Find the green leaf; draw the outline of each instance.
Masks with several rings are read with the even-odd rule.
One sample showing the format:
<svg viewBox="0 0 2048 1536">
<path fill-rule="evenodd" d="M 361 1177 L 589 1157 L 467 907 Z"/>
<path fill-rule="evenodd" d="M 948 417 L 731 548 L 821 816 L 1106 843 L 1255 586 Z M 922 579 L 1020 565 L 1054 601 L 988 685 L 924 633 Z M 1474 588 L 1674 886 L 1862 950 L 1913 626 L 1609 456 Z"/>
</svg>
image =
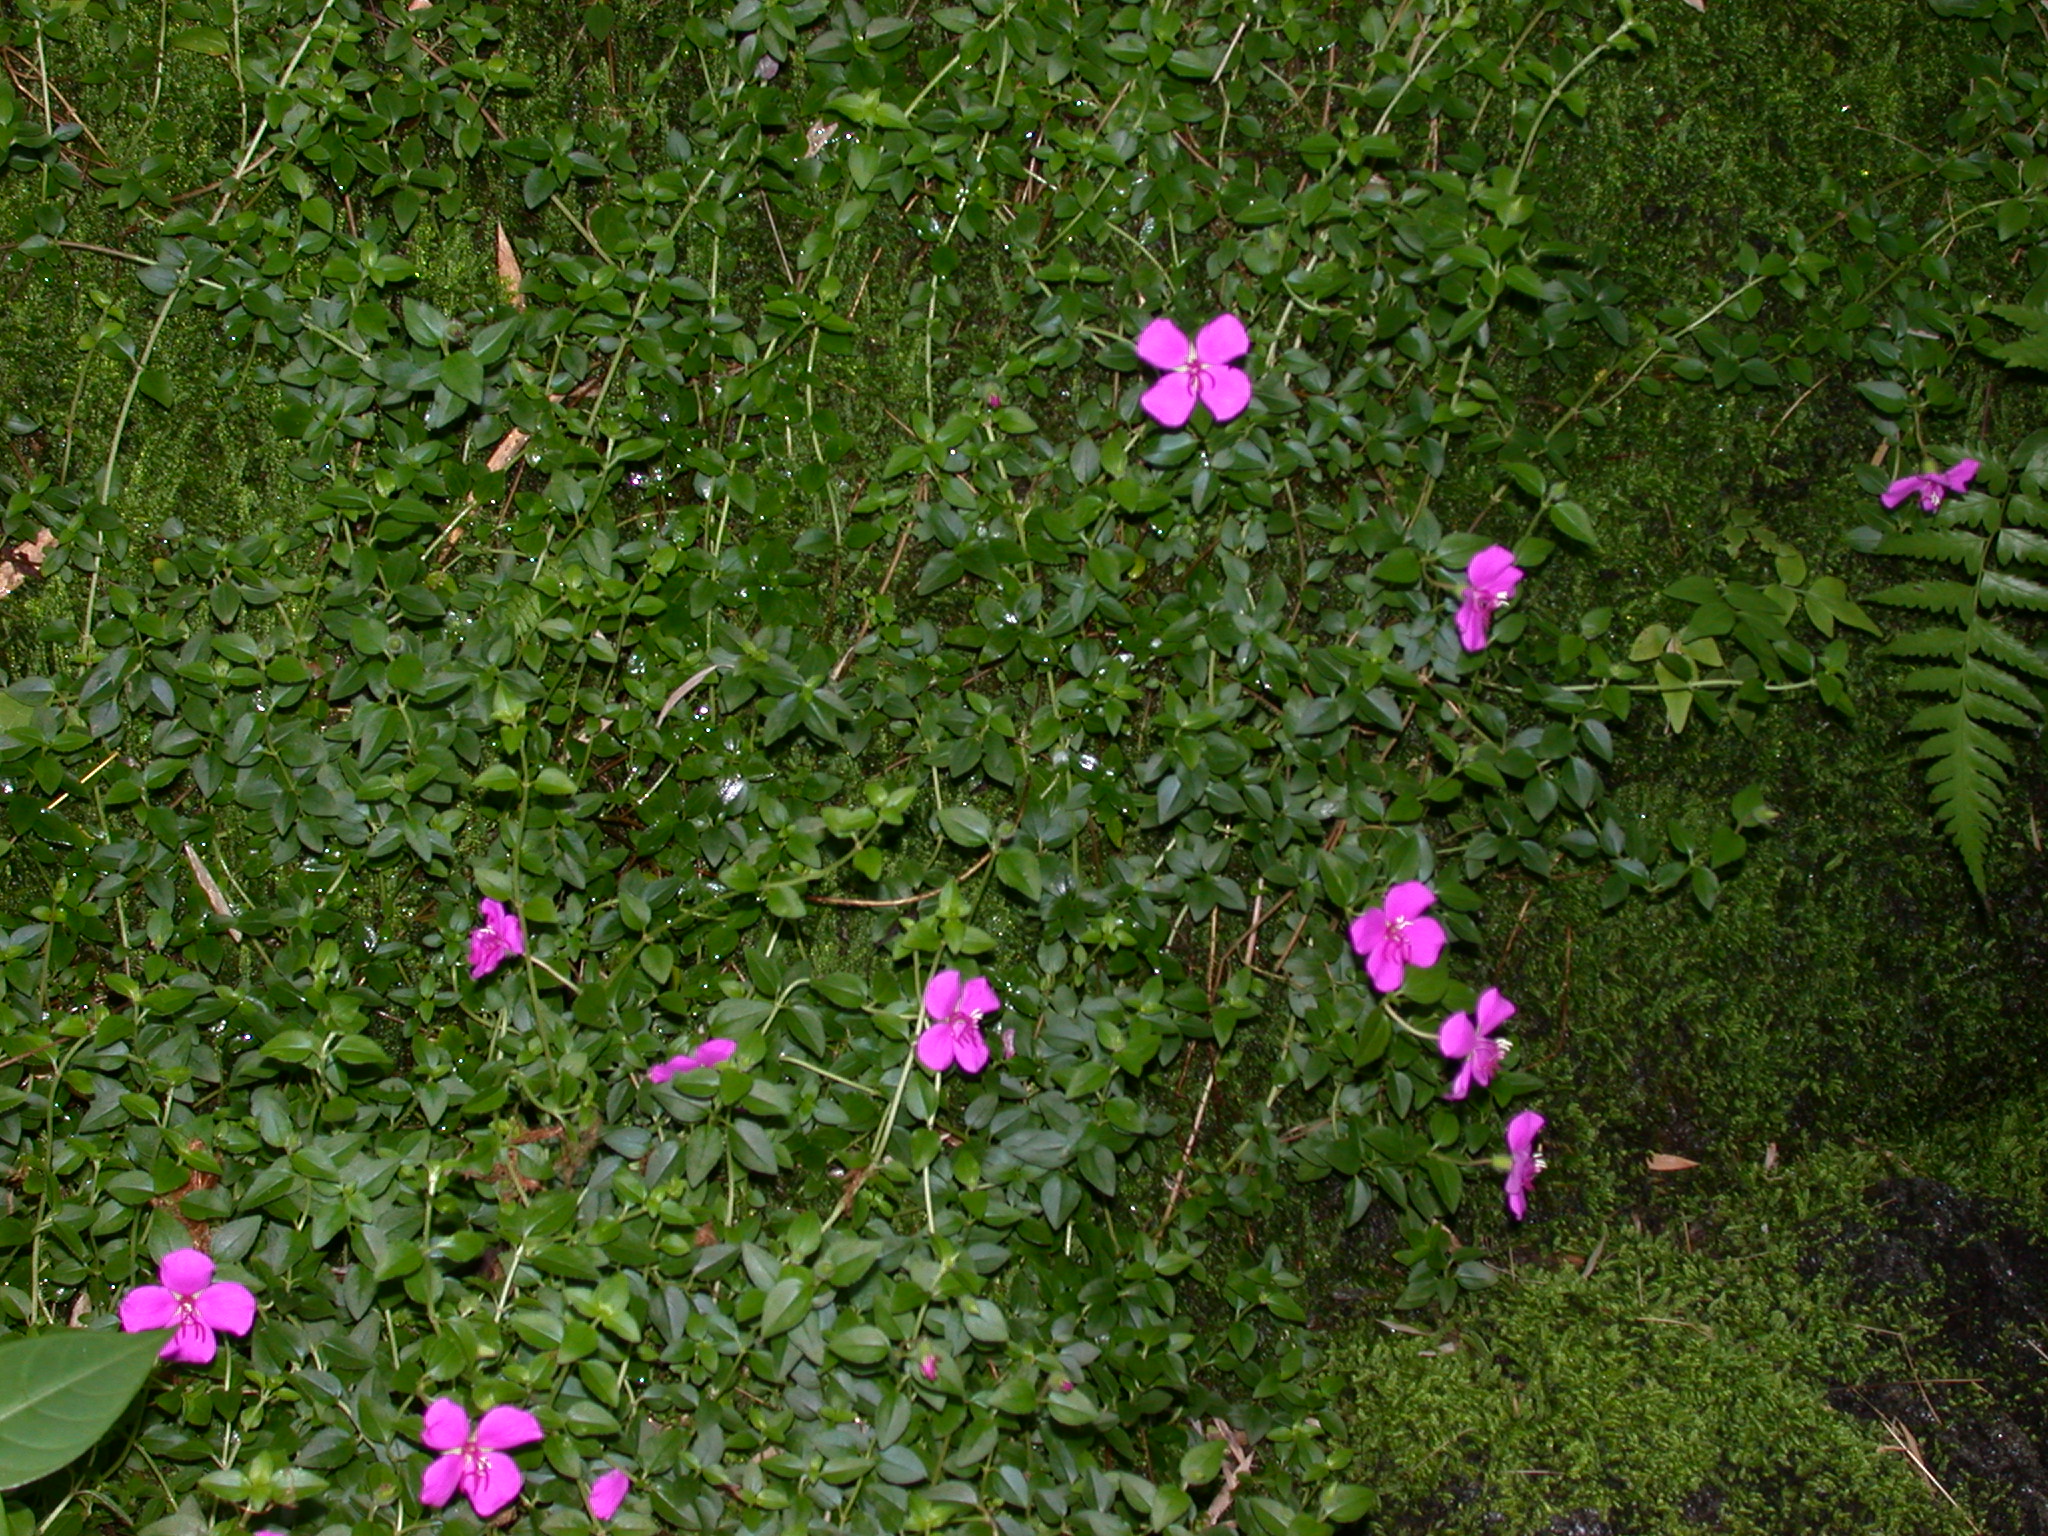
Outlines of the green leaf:
<svg viewBox="0 0 2048 1536">
<path fill-rule="evenodd" d="M 1225 1443 L 1219 1439 L 1209 1439 L 1183 1453 L 1179 1470 L 1181 1482 L 1188 1487 L 1200 1487 L 1212 1481 L 1220 1475 L 1225 1449 Z"/>
<path fill-rule="evenodd" d="M 1570 539 L 1589 547 L 1598 548 L 1599 541 L 1589 516 L 1578 504 L 1568 501 L 1559 501 L 1551 505 L 1548 511 L 1552 524 Z"/>
<path fill-rule="evenodd" d="M 473 404 L 481 403 L 484 389 L 482 364 L 473 353 L 464 351 L 451 354 L 443 360 L 440 370 L 441 383 L 450 393 Z"/>
<path fill-rule="evenodd" d="M 807 1280 L 792 1276 L 780 1279 L 770 1288 L 764 1301 L 760 1324 L 763 1337 L 774 1337 L 796 1326 L 809 1311 L 811 1302 L 811 1286 Z"/>
<path fill-rule="evenodd" d="M 12 1489 L 60 1469 L 95 1445 L 129 1404 L 148 1377 L 169 1333 L 161 1330 L 130 1334 L 107 1331 L 67 1330 L 0 1343 L 0 1490 Z"/>
<path fill-rule="evenodd" d="M 1854 387 L 1875 408 L 1888 415 L 1898 415 L 1905 411 L 1911 402 L 1904 387 L 1890 381 L 1878 380 L 1858 382 Z"/>
<path fill-rule="evenodd" d="M 987 847 L 992 835 L 992 825 L 989 817 L 977 808 L 957 804 L 941 806 L 937 814 L 941 830 L 953 842 L 972 847 Z"/>
</svg>

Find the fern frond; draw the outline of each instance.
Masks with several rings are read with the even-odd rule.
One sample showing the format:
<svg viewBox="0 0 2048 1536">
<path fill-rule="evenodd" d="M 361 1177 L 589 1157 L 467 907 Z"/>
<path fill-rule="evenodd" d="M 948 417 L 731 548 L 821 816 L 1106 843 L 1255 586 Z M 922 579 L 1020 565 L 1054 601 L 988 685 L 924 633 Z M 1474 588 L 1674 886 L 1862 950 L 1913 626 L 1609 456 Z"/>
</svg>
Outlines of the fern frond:
<svg viewBox="0 0 2048 1536">
<path fill-rule="evenodd" d="M 1985 695 L 1994 695 L 2023 713 L 2021 728 L 2031 728 L 2042 711 L 2041 701 L 2031 688 L 1996 664 L 1982 657 L 1970 657 L 1961 669 L 1967 682 Z"/>
<path fill-rule="evenodd" d="M 2032 496 L 2017 491 L 2005 498 L 2004 517 L 2008 523 L 2018 523 L 2037 528 L 2048 528 L 2048 506 Z"/>
<path fill-rule="evenodd" d="M 1865 601 L 1951 614 L 1958 619 L 1965 617 L 1974 605 L 1976 590 L 1973 585 L 1950 581 L 1923 580 L 1899 584 L 1870 595 Z"/>
<path fill-rule="evenodd" d="M 2036 612 L 2048 611 L 2048 586 L 2009 573 L 1993 569 L 1984 571 L 1979 583 L 1979 591 L 1984 599 L 2001 607 L 2013 607 Z"/>
<path fill-rule="evenodd" d="M 2019 338 L 2011 343 L 1982 345 L 1981 350 L 2010 367 L 2024 367 L 2048 370 L 2048 332 L 2036 332 Z"/>
<path fill-rule="evenodd" d="M 1957 661 L 1974 647 L 1974 625 L 1971 632 L 1949 629 L 1925 629 L 1897 636 L 1880 648 L 1878 654 L 1893 657 L 1942 657 Z"/>
<path fill-rule="evenodd" d="M 1994 659 L 2011 669 L 2048 681 L 2048 659 L 2001 627 L 1979 617 L 1971 623 L 1967 637 L 1971 649 Z"/>
<path fill-rule="evenodd" d="M 1896 686 L 1903 691 L 1924 693 L 1954 694 L 1961 690 L 1964 675 L 1962 667 L 1917 668 L 1898 681 Z"/>
<path fill-rule="evenodd" d="M 1915 756 L 1930 760 L 1926 775 L 1938 820 L 1961 855 L 1969 875 L 1980 894 L 1988 892 L 1984 861 L 1989 832 L 2000 812 L 2013 756 L 2010 746 L 1976 717 L 1966 703 L 1983 703 L 1983 695 L 1965 695 L 1916 711 L 1908 730 L 1934 732 L 1916 750 Z"/>
<path fill-rule="evenodd" d="M 2002 303 L 1994 303 L 1986 306 L 1988 311 L 2024 328 L 2036 330 L 2048 329 L 2048 309 Z"/>
<path fill-rule="evenodd" d="M 2018 730 L 2032 732 L 2036 727 L 2034 717 L 1989 693 L 1978 692 L 1964 695 L 1965 708 L 1972 718 L 1980 721 L 2003 725 Z"/>
<path fill-rule="evenodd" d="M 2048 537 L 2019 528 L 2005 527 L 1997 535 L 1996 550 L 1999 561 L 2024 560 L 2048 565 Z"/>
<path fill-rule="evenodd" d="M 1974 577 L 1982 565 L 1985 542 L 1984 538 L 1950 529 L 1933 529 L 1884 535 L 1877 541 L 1875 553 L 1936 561 L 1963 566 Z"/>
</svg>

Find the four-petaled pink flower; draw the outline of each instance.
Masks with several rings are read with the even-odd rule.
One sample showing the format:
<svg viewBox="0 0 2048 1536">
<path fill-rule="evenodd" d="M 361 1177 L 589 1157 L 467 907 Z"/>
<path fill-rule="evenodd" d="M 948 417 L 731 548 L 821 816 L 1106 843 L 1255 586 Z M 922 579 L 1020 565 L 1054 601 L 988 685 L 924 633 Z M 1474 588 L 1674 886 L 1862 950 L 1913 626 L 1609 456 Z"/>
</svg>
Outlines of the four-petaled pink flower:
<svg viewBox="0 0 2048 1536">
<path fill-rule="evenodd" d="M 1505 1196 L 1509 1209 L 1517 1220 L 1526 1219 L 1528 1194 L 1538 1173 L 1544 1170 L 1545 1162 L 1534 1150 L 1536 1140 L 1546 1125 L 1545 1117 L 1533 1110 L 1524 1110 L 1511 1117 L 1506 1128 L 1505 1137 L 1510 1157 L 1510 1166 L 1505 1185 Z"/>
<path fill-rule="evenodd" d="M 158 1268 L 159 1284 L 139 1286 L 128 1293 L 117 1308 L 122 1329 L 131 1332 L 168 1328 L 176 1330 L 159 1352 L 159 1359 L 207 1365 L 215 1358 L 217 1330 L 246 1335 L 252 1326 L 258 1305 L 252 1292 L 238 1282 L 213 1282 L 214 1264 L 209 1255 L 188 1247 L 166 1254 Z"/>
<path fill-rule="evenodd" d="M 469 942 L 469 963 L 473 979 L 480 980 L 499 967 L 507 958 L 525 955 L 525 936 L 520 918 L 503 904 L 494 899 L 486 898 L 480 902 L 481 925 L 471 931 Z"/>
<path fill-rule="evenodd" d="M 936 1073 L 953 1066 L 966 1073 L 978 1073 L 989 1061 L 990 1052 L 980 1027 L 980 1020 L 1000 1007 L 999 997 L 985 978 L 964 979 L 959 971 L 950 969 L 935 974 L 928 983 L 923 996 L 924 1011 L 932 1021 L 919 1036 L 916 1047 L 917 1060 Z"/>
<path fill-rule="evenodd" d="M 1198 402 L 1206 406 L 1216 421 L 1226 421 L 1241 413 L 1250 402 L 1252 389 L 1248 374 L 1231 364 L 1249 352 L 1250 342 L 1244 327 L 1236 315 L 1225 313 L 1202 327 L 1192 344 L 1169 318 L 1151 320 L 1139 337 L 1135 350 L 1143 361 L 1167 372 L 1142 395 L 1141 406 L 1164 427 L 1177 428 L 1186 423 Z"/>
<path fill-rule="evenodd" d="M 1427 968 L 1436 964 L 1447 938 L 1438 921 L 1421 915 L 1434 903 L 1434 893 L 1423 883 L 1411 880 L 1392 887 L 1383 906 L 1367 910 L 1352 921 L 1349 931 L 1352 948 L 1363 958 L 1368 975 L 1379 992 L 1394 992 L 1402 985 L 1407 965 Z"/>
<path fill-rule="evenodd" d="M 676 1055 L 650 1069 L 648 1073 L 649 1081 L 656 1084 L 664 1083 L 680 1073 L 719 1065 L 731 1057 L 737 1049 L 735 1041 L 721 1037 L 714 1037 L 705 1041 L 695 1052 Z"/>
<path fill-rule="evenodd" d="M 1503 546 L 1492 545 L 1475 554 L 1467 566 L 1466 579 L 1455 621 L 1463 648 L 1470 653 L 1482 650 L 1488 645 L 1491 618 L 1496 611 L 1511 600 L 1525 573 L 1513 564 L 1513 552 Z"/>
<path fill-rule="evenodd" d="M 625 1471 L 613 1468 L 603 1472 L 592 1481 L 586 1492 L 586 1506 L 593 1519 L 602 1522 L 609 1522 L 618 1511 L 631 1487 L 631 1479 Z"/>
<path fill-rule="evenodd" d="M 1933 513 L 1948 494 L 1963 494 L 1980 466 L 1978 460 L 1965 458 L 1946 471 L 1923 473 L 1894 480 L 1881 495 L 1882 505 L 1891 509 L 1917 492 L 1923 512 Z"/>
<path fill-rule="evenodd" d="M 939 1360 L 935 1354 L 927 1354 L 921 1359 L 919 1368 L 925 1379 L 929 1382 L 936 1382 L 939 1374 Z"/>
<path fill-rule="evenodd" d="M 1477 1023 L 1465 1010 L 1454 1013 L 1445 1020 L 1439 1031 L 1439 1048 L 1445 1057 L 1463 1062 L 1445 1098 L 1463 1100 L 1473 1087 L 1486 1088 L 1491 1082 L 1499 1064 L 1509 1048 L 1509 1041 L 1492 1039 L 1493 1032 L 1517 1010 L 1497 989 L 1489 987 L 1479 995 L 1476 1006 Z"/>
<path fill-rule="evenodd" d="M 453 1399 L 441 1398 L 430 1403 L 424 1413 L 421 1440 L 427 1448 L 443 1453 L 428 1466 L 421 1481 L 421 1504 L 434 1508 L 447 1504 L 458 1491 L 467 1496 L 478 1518 L 487 1519 L 516 1500 L 523 1486 L 522 1472 L 505 1451 L 543 1439 L 544 1430 L 532 1413 L 514 1406 L 500 1405 L 485 1412 L 472 1431 L 468 1413 Z"/>
</svg>

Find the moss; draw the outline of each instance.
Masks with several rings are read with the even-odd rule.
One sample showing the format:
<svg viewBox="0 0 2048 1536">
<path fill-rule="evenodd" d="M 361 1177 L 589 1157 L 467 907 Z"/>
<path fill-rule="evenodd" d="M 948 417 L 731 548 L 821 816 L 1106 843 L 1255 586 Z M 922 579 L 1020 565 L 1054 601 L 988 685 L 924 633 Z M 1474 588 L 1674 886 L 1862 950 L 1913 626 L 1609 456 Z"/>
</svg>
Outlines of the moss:
<svg viewBox="0 0 2048 1536">
<path fill-rule="evenodd" d="M 1884 1453 L 1882 1431 L 1828 1406 L 1831 1385 L 1892 1374 L 1909 1376 L 1895 1303 L 1853 1295 L 1848 1280 L 1825 1270 L 1808 1278 L 1811 1250 L 1839 1227 L 1882 1162 L 1869 1154 L 1832 1153 L 1772 1179 L 1750 1179 L 1741 1210 L 1718 1229 L 1701 1223 L 1678 1235 L 1581 1228 L 1569 1251 L 1520 1269 L 1460 1313 L 1453 1328 L 1422 1337 L 1374 1331 L 1333 1352 L 1331 1362 L 1355 1460 L 1344 1476 L 1380 1491 L 1386 1531 L 1539 1531 L 1576 1514 L 1579 1529 L 1780 1533 L 1815 1531 L 1929 1532 L 1968 1529 L 1896 1454 Z"/>
<path fill-rule="evenodd" d="M 2039 1049 L 2016 1030 L 2014 977 L 2038 974 L 2042 949 L 2023 913 L 2044 876 L 2026 832 L 2031 785 L 2021 787 L 1995 853 L 2001 901 L 1985 911 L 1935 827 L 1894 686 L 1899 670 L 1858 635 L 1850 683 L 1859 714 L 1850 724 L 1803 703 L 1778 704 L 1747 734 L 1695 725 L 1675 741 L 1650 707 L 1617 734 L 1613 813 L 1623 824 L 1713 826 L 1737 790 L 1757 783 L 1779 813 L 1706 918 L 1684 897 L 1601 910 L 1590 880 L 1550 884 L 1528 906 L 1495 892 L 1488 905 L 1518 915 L 1505 967 L 1523 1007 L 1525 1059 L 1551 1081 L 1544 1105 L 1570 1170 L 1548 1193 L 1599 1212 L 1653 1199 L 1640 1154 L 1660 1149 L 1721 1163 L 1758 1158 L 1768 1142 L 1913 1135 L 2040 1063 Z M 1738 242 L 1779 249 L 1794 230 L 1833 256 L 1854 256 L 1823 182 L 1906 200 L 1909 217 L 1941 216 L 1938 185 L 1898 189 L 1912 141 L 1954 109 L 1974 66 L 1957 27 L 1916 4 L 1805 0 L 1790 24 L 1783 4 L 1731 3 L 1660 21 L 1660 46 L 1596 71 L 1586 122 L 1547 141 L 1531 189 L 1637 298 L 1703 304 L 1733 287 Z M 1815 390 L 1721 391 L 1672 383 L 1625 397 L 1608 427 L 1586 431 L 1571 467 L 1573 495 L 1595 510 L 1607 548 L 1544 568 L 1530 601 L 1562 625 L 1593 604 L 1612 604 L 1621 643 L 1646 623 L 1684 616 L 1660 589 L 1694 570 L 1768 581 L 1762 557 L 1729 558 L 1721 532 L 1737 516 L 1761 519 L 1855 593 L 1893 577 L 1841 547 L 1861 503 L 1849 477 L 1879 440 L 1852 383 L 1875 365 L 1821 360 Z M 1601 358 L 1567 353 L 1508 368 L 1504 393 L 1574 400 Z M 1963 279 L 2005 296 L 2024 278 L 1983 232 L 1957 239 L 1950 256 Z M 2040 390 L 2004 382 L 1977 424 L 1991 442 L 2014 443 L 2039 409 Z M 1766 338 L 1804 323 L 1780 297 L 1754 323 Z"/>
</svg>

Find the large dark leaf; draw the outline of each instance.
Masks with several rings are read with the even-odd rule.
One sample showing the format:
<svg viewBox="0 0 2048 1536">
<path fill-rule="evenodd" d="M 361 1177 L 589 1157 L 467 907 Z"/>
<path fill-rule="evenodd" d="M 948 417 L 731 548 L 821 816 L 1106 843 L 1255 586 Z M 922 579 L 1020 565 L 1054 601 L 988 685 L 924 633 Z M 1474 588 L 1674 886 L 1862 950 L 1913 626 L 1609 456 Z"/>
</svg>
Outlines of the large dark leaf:
<svg viewBox="0 0 2048 1536">
<path fill-rule="evenodd" d="M 162 1330 L 134 1334 L 98 1331 L 69 1330 L 0 1343 L 0 1490 L 12 1489 L 55 1471 L 90 1449 L 116 1420 L 145 1381 L 167 1336 Z"/>
</svg>

